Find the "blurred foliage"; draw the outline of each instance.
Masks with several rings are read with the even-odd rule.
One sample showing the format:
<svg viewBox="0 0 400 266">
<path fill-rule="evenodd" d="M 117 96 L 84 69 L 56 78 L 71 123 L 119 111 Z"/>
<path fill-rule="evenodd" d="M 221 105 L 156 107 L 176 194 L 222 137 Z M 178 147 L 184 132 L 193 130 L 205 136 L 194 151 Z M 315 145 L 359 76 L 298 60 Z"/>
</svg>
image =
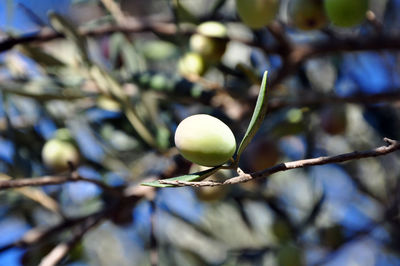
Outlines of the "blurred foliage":
<svg viewBox="0 0 400 266">
<path fill-rule="evenodd" d="M 44 163 L 41 152 L 45 144 L 57 138 L 56 130 L 67 129 L 71 143 L 80 153 L 79 164 L 74 165 L 81 176 L 102 182 L 117 189 L 133 187 L 141 183 L 183 175 L 189 181 L 202 179 L 219 181 L 231 177 L 235 173 L 202 169 L 183 159 L 174 147 L 173 136 L 178 123 L 189 115 L 200 113 L 211 114 L 228 124 L 239 143 L 245 135 L 250 121 L 252 126 L 244 142 L 239 165 L 245 172 L 259 171 L 281 162 L 367 149 L 382 145 L 382 137 L 400 139 L 400 115 L 398 103 L 360 104 L 326 102 L 322 104 L 287 106 L 269 110 L 263 121 L 251 119 L 264 71 L 268 70 L 269 80 L 273 80 L 284 62 L 278 54 L 266 54 L 262 47 L 273 47 L 278 44 L 268 28 L 250 29 L 239 20 L 234 0 L 180 0 L 162 1 L 152 0 L 118 1 L 128 22 L 157 21 L 162 25 L 177 25 L 177 34 L 172 35 L 148 29 L 131 32 L 113 32 L 99 36 L 83 36 L 78 29 L 92 30 L 116 25 L 113 13 L 96 0 L 50 1 L 0 0 L 0 39 L 32 36 L 45 27 L 50 27 L 66 36 L 51 41 L 20 44 L 0 55 L 0 180 L 61 174 Z M 18 239 L 32 228 L 49 228 L 69 218 L 85 216 L 117 203 L 116 215 L 86 233 L 63 261 L 61 265 L 134 265 L 151 265 L 152 253 L 157 252 L 159 265 L 400 265 L 399 198 L 399 154 L 388 156 L 355 161 L 340 165 L 326 165 L 278 173 L 266 179 L 220 188 L 162 188 L 154 190 L 154 195 L 137 201 L 121 203 L 94 184 L 85 182 L 0 191 L 0 249 Z M 306 97 L 361 96 L 400 91 L 399 53 L 390 51 L 341 52 L 308 60 L 269 93 L 269 100 L 299 102 Z M 341 38 L 370 35 L 379 30 L 384 34 L 399 34 L 400 0 L 370 0 L 370 8 L 382 24 L 380 29 L 366 21 L 354 27 L 342 28 L 327 24 L 321 30 L 305 31 L 297 29 L 286 12 L 289 0 L 282 0 L 277 18 L 282 22 L 285 37 L 293 43 L 314 42 L 337 36 Z M 11 248 L 0 252 L 0 265 L 35 265 L 59 243 L 71 238 L 74 233 L 67 230 L 29 248 Z M 182 29 L 194 29 L 205 21 L 220 21 L 227 29 L 227 37 L 202 36 L 223 45 L 216 59 L 208 60 L 195 53 L 190 44 L 191 36 Z M 184 64 L 200 64 L 188 68 Z"/>
</svg>

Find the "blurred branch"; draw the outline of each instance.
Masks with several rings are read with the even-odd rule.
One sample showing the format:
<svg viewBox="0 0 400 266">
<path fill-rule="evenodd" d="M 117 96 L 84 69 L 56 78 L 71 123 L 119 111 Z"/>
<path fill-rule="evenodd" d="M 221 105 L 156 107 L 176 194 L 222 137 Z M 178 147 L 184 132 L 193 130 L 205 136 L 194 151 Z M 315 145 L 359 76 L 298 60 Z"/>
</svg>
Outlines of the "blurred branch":
<svg viewBox="0 0 400 266">
<path fill-rule="evenodd" d="M 278 53 L 282 55 L 283 59 L 283 63 L 280 69 L 275 74 L 270 83 L 270 88 L 273 89 L 285 79 L 289 76 L 297 71 L 301 64 L 307 60 L 314 57 L 326 55 L 339 52 L 345 52 L 368 51 L 373 50 L 377 51 L 384 50 L 400 50 L 400 36 L 396 35 L 386 35 L 376 34 L 368 36 L 354 36 L 343 38 L 332 36 L 327 39 L 298 44 L 294 43 L 287 43 L 287 39 L 282 39 L 283 37 L 275 31 L 271 31 L 280 43 L 284 45 L 286 49 L 278 50 Z"/>
<path fill-rule="evenodd" d="M 85 30 L 81 30 L 80 33 L 81 35 L 89 37 L 95 37 L 107 35 L 111 34 L 115 32 L 129 33 L 142 32 L 155 32 L 168 35 L 174 35 L 176 32 L 176 28 L 174 24 L 169 23 L 157 22 L 136 21 L 131 23 L 127 26 L 115 25 L 106 26 L 102 26 L 95 29 Z M 23 44 L 37 42 L 42 43 L 65 37 L 60 33 L 56 32 L 50 29 L 46 28 L 39 33 L 34 35 L 27 35 L 19 37 L 10 37 L 0 42 L 0 52 L 8 50 L 19 44 Z"/>
<path fill-rule="evenodd" d="M 58 94 L 52 93 L 36 92 L 32 92 L 25 90 L 17 89 L 24 85 L 17 83 L 13 84 L 9 82 L 8 82 L 6 87 L 5 88 L 4 83 L 1 88 L 0 86 L 0 91 L 11 94 L 34 99 L 40 102 L 44 101 L 57 100 L 62 100 L 69 101 L 81 99 L 88 97 L 88 95 L 77 95 L 79 94 L 73 95 Z"/>
<path fill-rule="evenodd" d="M 66 219 L 61 223 L 47 229 L 35 228 L 29 231 L 20 239 L 14 242 L 1 247 L 0 248 L 0 253 L 4 252 L 14 247 L 25 248 L 35 244 L 37 244 L 48 239 L 49 238 L 67 229 L 75 226 L 86 221 L 86 220 L 95 219 L 108 215 L 109 210 L 101 210 L 101 211 L 94 213 L 81 217 L 76 218 Z"/>
<path fill-rule="evenodd" d="M 396 88 L 391 90 L 396 92 L 385 93 L 381 93 L 370 95 L 358 95 L 347 97 L 341 97 L 334 95 L 323 95 L 319 94 L 311 95 L 302 95 L 300 99 L 294 100 L 289 100 L 286 98 L 272 98 L 269 103 L 269 111 L 273 111 L 279 109 L 287 107 L 291 107 L 318 106 L 327 104 L 332 103 L 344 103 L 367 104 L 373 104 L 385 102 L 395 102 L 400 101 L 400 88 Z"/>
<path fill-rule="evenodd" d="M 288 39 L 285 33 L 284 27 L 283 26 L 280 22 L 276 21 L 275 21 L 269 25 L 268 28 L 270 32 L 278 42 L 279 44 L 279 49 L 280 49 L 279 53 L 284 56 L 287 56 L 292 49 L 292 44 Z"/>
<path fill-rule="evenodd" d="M 88 182 L 94 184 L 98 186 L 105 191 L 115 195 L 121 195 L 119 190 L 110 186 L 103 182 L 98 180 L 86 178 L 81 176 L 75 171 L 70 174 L 66 175 L 54 176 L 45 176 L 33 178 L 26 178 L 7 180 L 0 180 L 0 190 L 30 186 L 41 186 L 61 184 L 68 182 L 76 182 L 81 181 Z"/>
<path fill-rule="evenodd" d="M 400 50 L 400 36 L 394 35 L 383 35 L 377 34 L 373 36 L 358 36 L 342 38 L 332 38 L 301 44 L 291 44 L 287 41 L 285 36 L 281 34 L 278 25 L 274 25 L 269 28 L 273 34 L 277 39 L 280 45 L 266 46 L 257 42 L 235 37 L 228 38 L 227 40 L 237 41 L 247 45 L 260 48 L 266 53 L 270 53 L 281 54 L 290 52 L 289 56 L 293 63 L 298 63 L 314 56 L 342 51 L 355 51 L 378 50 Z M 151 22 L 144 20 L 135 20 L 131 17 L 128 22 L 123 25 L 111 25 L 103 26 L 93 29 L 83 29 L 79 31 L 81 35 L 89 37 L 94 37 L 112 34 L 115 32 L 129 33 L 152 32 L 167 35 L 175 35 L 179 32 L 177 26 L 173 23 L 166 21 Z M 16 37 L 10 37 L 0 42 L 0 52 L 8 50 L 19 44 L 23 44 L 35 42 L 45 42 L 64 37 L 63 35 L 48 29 L 44 29 L 39 34 Z M 188 35 L 195 33 L 197 31 L 192 27 L 187 28 L 179 27 L 180 33 Z M 286 49 L 281 48 L 282 43 Z"/>
<path fill-rule="evenodd" d="M 334 163 L 339 163 L 359 159 L 381 156 L 400 150 L 400 142 L 386 138 L 383 140 L 389 145 L 378 147 L 374 149 L 360 152 L 358 151 L 332 156 L 327 156 L 309 159 L 299 160 L 290 162 L 282 163 L 258 172 L 247 174 L 239 169 L 238 172 L 238 176 L 228 179 L 223 182 L 209 181 L 194 182 L 174 181 L 167 181 L 159 180 L 159 183 L 180 186 L 191 186 L 195 187 L 212 186 L 217 186 L 235 184 L 246 182 L 258 178 L 265 178 L 275 173 L 300 168 L 304 168 L 310 166 L 322 165 Z"/>
<path fill-rule="evenodd" d="M 104 219 L 110 218 L 111 219 L 121 211 L 120 207 L 128 203 L 133 207 L 140 200 L 145 197 L 148 197 L 154 189 L 145 188 L 138 186 L 133 186 L 114 202 L 105 206 L 104 208 L 94 213 L 85 216 L 74 218 L 66 218 L 59 224 L 49 228 L 35 228 L 29 231 L 20 239 L 12 243 L 0 247 L 0 253 L 4 252 L 14 247 L 25 248 L 39 244 L 70 228 L 80 225 L 81 227 L 68 242 L 58 245 L 48 256 L 48 262 L 58 262 L 55 260 L 60 260 L 67 254 L 86 232 L 95 226 Z M 46 265 L 53 265 L 51 264 L 43 264 Z"/>
<path fill-rule="evenodd" d="M 43 206 L 45 208 L 51 211 L 60 215 L 62 215 L 58 202 L 44 192 L 38 188 L 28 187 L 21 187 L 23 188 L 18 188 L 14 190 L 32 200 L 37 202 Z"/>
<path fill-rule="evenodd" d="M 61 261 L 79 242 L 86 233 L 102 221 L 104 217 L 102 216 L 91 216 L 86 220 L 85 220 L 77 232 L 74 232 L 73 236 L 68 242 L 64 242 L 60 243 L 49 253 L 41 260 L 39 266 L 49 266 L 58 265 Z"/>
<path fill-rule="evenodd" d="M 128 22 L 126 17 L 120 8 L 120 6 L 113 0 L 101 0 L 102 3 L 111 14 L 114 18 L 118 24 L 118 25 L 125 26 L 129 25 L 129 22 Z"/>
</svg>

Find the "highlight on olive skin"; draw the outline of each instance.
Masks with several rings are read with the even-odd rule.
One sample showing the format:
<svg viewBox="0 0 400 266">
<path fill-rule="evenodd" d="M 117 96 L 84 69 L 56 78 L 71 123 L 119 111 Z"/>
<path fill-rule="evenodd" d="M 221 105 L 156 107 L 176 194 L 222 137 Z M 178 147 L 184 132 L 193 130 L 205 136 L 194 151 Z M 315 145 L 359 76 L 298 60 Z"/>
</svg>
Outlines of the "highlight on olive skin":
<svg viewBox="0 0 400 266">
<path fill-rule="evenodd" d="M 230 128 L 220 120 L 212 116 L 205 114 L 198 114 L 188 117 L 179 123 L 175 133 L 175 144 L 182 156 L 188 160 L 203 166 L 207 166 L 211 167 L 220 165 L 228 161 L 233 155 L 236 149 L 236 143 L 235 138 Z"/>
<path fill-rule="evenodd" d="M 317 30 L 323 28 L 327 23 L 327 18 L 324 9 L 323 0 L 290 0 L 288 8 L 288 14 L 292 24 L 299 29 L 304 30 Z"/>
<path fill-rule="evenodd" d="M 366 13 L 368 9 L 368 0 L 325 0 L 324 5 L 327 16 L 332 23 L 333 24 L 340 27 L 350 27 L 355 26 L 363 22 L 366 16 Z"/>
<path fill-rule="evenodd" d="M 253 29 L 259 29 L 271 23 L 275 18 L 279 10 L 280 2 L 279 0 L 236 0 L 236 4 L 237 12 L 240 18 L 244 24 Z"/>
</svg>

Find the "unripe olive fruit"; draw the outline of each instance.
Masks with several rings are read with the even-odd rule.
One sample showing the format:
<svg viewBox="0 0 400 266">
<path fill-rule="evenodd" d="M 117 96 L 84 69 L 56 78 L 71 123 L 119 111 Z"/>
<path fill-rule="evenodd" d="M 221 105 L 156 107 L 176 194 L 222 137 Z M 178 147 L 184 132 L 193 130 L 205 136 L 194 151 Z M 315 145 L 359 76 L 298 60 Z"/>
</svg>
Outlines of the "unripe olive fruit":
<svg viewBox="0 0 400 266">
<path fill-rule="evenodd" d="M 354 26 L 361 23 L 365 18 L 366 13 L 368 9 L 368 0 L 325 0 L 324 5 L 327 16 L 334 25 L 342 27 L 349 27 Z"/>
<path fill-rule="evenodd" d="M 286 220 L 282 219 L 276 219 L 272 225 L 272 228 L 271 228 L 274 235 L 279 243 L 286 243 L 292 239 L 293 237 L 293 233 L 289 223 Z"/>
<path fill-rule="evenodd" d="M 57 131 L 54 138 L 47 141 L 43 147 L 42 152 L 42 158 L 45 165 L 49 168 L 57 172 L 62 171 L 68 170 L 69 167 L 68 162 L 72 163 L 73 165 L 77 165 L 79 162 L 79 152 L 73 142 L 72 137 L 66 129 L 62 129 Z"/>
<path fill-rule="evenodd" d="M 326 25 L 327 21 L 322 0 L 290 0 L 288 8 L 289 17 L 293 25 L 298 28 L 302 30 L 315 30 L 320 29 Z"/>
<path fill-rule="evenodd" d="M 186 54 L 179 60 L 178 65 L 179 72 L 184 76 L 186 76 L 195 75 L 200 76 L 204 74 L 206 70 L 206 64 L 203 58 L 200 54 L 192 52 L 190 52 Z"/>
<path fill-rule="evenodd" d="M 197 28 L 197 33 L 192 35 L 190 39 L 190 46 L 191 50 L 200 54 L 207 60 L 211 62 L 216 62 L 220 60 L 226 50 L 227 42 L 224 38 L 228 37 L 227 36 L 227 29 L 222 23 L 209 21 L 201 24 Z"/>
<path fill-rule="evenodd" d="M 270 139 L 256 139 L 250 143 L 244 152 L 242 157 L 245 165 L 244 169 L 249 172 L 254 172 L 263 170 L 276 164 L 280 157 L 280 152 L 277 145 L 277 142 Z"/>
<path fill-rule="evenodd" d="M 213 202 L 224 199 L 229 191 L 229 186 L 216 186 L 214 187 L 203 187 L 195 188 L 195 192 L 198 199 L 204 202 Z M 222 182 L 227 179 L 231 176 L 231 171 L 227 169 L 222 169 L 213 174 L 205 179 L 205 181 L 209 180 Z M 210 168 L 202 166 L 195 164 L 193 164 L 190 169 L 191 173 L 202 171 L 209 169 Z"/>
<path fill-rule="evenodd" d="M 292 265 L 300 266 L 305 265 L 304 259 L 303 257 L 302 250 L 292 244 L 288 243 L 280 247 L 277 253 L 276 257 L 277 261 L 277 265 L 282 266 L 294 266 Z"/>
<path fill-rule="evenodd" d="M 175 133 L 175 144 L 183 157 L 190 161 L 201 165 L 210 167 L 220 165 L 229 160 L 233 155 L 236 149 L 236 143 L 234 135 L 228 126 L 220 120 L 212 116 L 204 114 L 197 114 L 189 117 L 183 120 L 178 126 Z"/>
<path fill-rule="evenodd" d="M 263 27 L 267 25 L 272 22 L 275 18 L 279 10 L 279 6 L 280 2 L 279 0 L 236 0 L 236 4 L 237 12 L 240 18 L 243 22 L 245 24 L 249 27 L 254 29 L 258 29 Z"/>
<path fill-rule="evenodd" d="M 321 128 L 327 133 L 331 135 L 337 135 L 342 134 L 346 131 L 347 123 L 347 118 L 345 109 L 343 108 L 342 108 L 330 106 L 324 108 L 321 112 L 320 116 L 321 124 Z"/>
</svg>

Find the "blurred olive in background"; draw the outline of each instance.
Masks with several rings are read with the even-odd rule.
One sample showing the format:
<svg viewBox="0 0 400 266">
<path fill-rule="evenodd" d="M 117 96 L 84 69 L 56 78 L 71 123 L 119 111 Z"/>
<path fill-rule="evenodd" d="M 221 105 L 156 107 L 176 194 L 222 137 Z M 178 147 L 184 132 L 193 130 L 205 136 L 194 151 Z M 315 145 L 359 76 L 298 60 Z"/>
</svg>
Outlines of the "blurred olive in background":
<svg viewBox="0 0 400 266">
<path fill-rule="evenodd" d="M 327 19 L 325 14 L 322 0 L 290 0 L 288 8 L 288 12 L 289 18 L 292 24 L 297 28 L 303 30 L 315 30 L 323 28 L 327 23 Z"/>
<path fill-rule="evenodd" d="M 261 137 L 253 140 L 244 152 L 242 159 L 243 161 L 243 167 L 246 171 L 250 172 L 254 172 L 263 170 L 276 164 L 280 157 L 280 152 L 278 147 L 277 142 L 272 139 L 268 138 L 261 138 Z"/>
<path fill-rule="evenodd" d="M 214 202 L 219 201 L 225 198 L 230 190 L 230 186 L 216 186 L 214 187 L 203 187 L 195 188 L 195 192 L 198 199 L 205 202 Z M 232 176 L 232 171 L 225 169 L 226 170 L 221 170 L 206 178 L 205 181 L 209 180 L 222 182 Z M 210 169 L 207 167 L 201 166 L 193 163 L 190 169 L 190 173 L 193 173 Z"/>
<path fill-rule="evenodd" d="M 227 37 L 227 29 L 225 25 L 219 22 L 209 21 L 201 24 L 197 27 L 197 33 L 192 35 L 190 39 L 190 46 L 191 50 L 198 53 L 203 56 L 205 60 L 214 63 L 219 62 L 225 52 L 227 44 L 227 39 L 223 39 Z"/>
<path fill-rule="evenodd" d="M 342 106 L 328 106 L 324 108 L 323 109 L 320 114 L 320 124 L 322 129 L 327 133 L 331 135 L 336 135 L 343 134 L 346 130 L 347 124 L 347 120 L 345 108 Z"/>
<path fill-rule="evenodd" d="M 64 128 L 56 131 L 55 133 L 55 137 L 47 141 L 44 145 L 42 151 L 42 158 L 45 165 L 50 169 L 57 172 L 65 171 L 69 169 L 69 162 L 74 166 L 78 165 L 80 158 L 79 152 L 74 142 L 73 138 L 68 129 Z"/>
<path fill-rule="evenodd" d="M 206 72 L 207 68 L 206 63 L 202 56 L 199 54 L 194 52 L 191 52 L 187 53 L 179 60 L 178 65 L 179 72 L 184 76 L 190 76 L 192 75 L 199 76 L 203 75 Z"/>
<path fill-rule="evenodd" d="M 245 24 L 249 27 L 254 29 L 258 29 L 268 25 L 273 21 L 278 13 L 280 4 L 280 0 L 236 0 L 236 9 L 238 14 L 240 18 L 243 22 Z"/>
<path fill-rule="evenodd" d="M 368 8 L 368 0 L 325 0 L 324 5 L 327 16 L 332 23 L 337 26 L 344 27 L 351 27 L 359 24 L 365 19 Z"/>
</svg>

